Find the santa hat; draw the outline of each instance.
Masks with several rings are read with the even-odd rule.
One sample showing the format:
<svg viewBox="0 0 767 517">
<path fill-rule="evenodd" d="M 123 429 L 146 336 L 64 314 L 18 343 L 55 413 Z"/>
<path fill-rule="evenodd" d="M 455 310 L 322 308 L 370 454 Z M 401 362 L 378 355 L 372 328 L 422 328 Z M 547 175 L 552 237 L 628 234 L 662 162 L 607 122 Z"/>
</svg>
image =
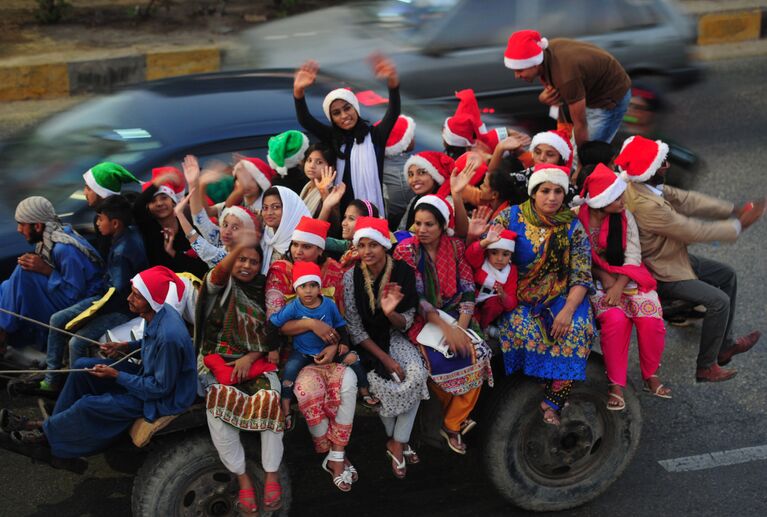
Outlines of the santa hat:
<svg viewBox="0 0 767 517">
<path fill-rule="evenodd" d="M 290 130 L 271 137 L 268 141 L 268 153 L 267 157 L 269 165 L 281 176 L 285 176 L 289 169 L 299 164 L 309 146 L 309 138 L 298 130 Z"/>
<path fill-rule="evenodd" d="M 319 247 L 324 250 L 325 248 L 325 243 L 330 226 L 329 222 L 311 218 L 304 215 L 294 229 L 291 240 L 295 242 L 305 242 Z"/>
<path fill-rule="evenodd" d="M 626 182 L 622 179 L 612 170 L 603 164 L 599 163 L 585 180 L 580 196 L 584 199 L 586 204 L 591 208 L 597 209 L 605 207 L 617 200 L 627 187 Z"/>
<path fill-rule="evenodd" d="M 460 147 L 467 147 L 475 144 L 477 128 L 482 125 L 479 109 L 473 89 L 464 89 L 455 94 L 459 99 L 459 103 L 453 116 L 445 119 L 442 134 L 443 139 L 448 145 Z"/>
<path fill-rule="evenodd" d="M 169 174 L 173 174 L 178 177 L 177 184 L 171 182 L 167 182 L 159 185 L 157 191 L 154 196 L 164 194 L 170 197 L 174 203 L 178 203 L 184 195 L 186 182 L 183 173 L 178 169 L 174 167 L 161 167 L 152 169 L 151 180 L 143 184 L 142 190 L 145 190 L 154 183 L 152 182 L 159 177 Z"/>
<path fill-rule="evenodd" d="M 572 163 L 573 149 L 568 133 L 562 130 L 552 130 L 538 133 L 531 139 L 530 150 L 533 151 L 539 144 L 546 144 L 554 148 L 560 155 L 562 159 L 570 169 Z"/>
<path fill-rule="evenodd" d="M 332 103 L 337 100 L 342 100 L 347 102 L 353 106 L 359 115 L 360 111 L 359 102 L 355 94 L 350 90 L 346 88 L 338 88 L 327 94 L 323 101 L 322 105 L 323 111 L 328 120 L 332 123 L 332 119 L 330 113 L 330 108 Z"/>
<path fill-rule="evenodd" d="M 353 243 L 356 247 L 359 243 L 360 239 L 365 238 L 371 239 L 387 249 L 392 248 L 392 243 L 389 236 L 389 229 L 386 219 L 364 216 L 356 218 L 355 229 L 353 237 Z"/>
<path fill-rule="evenodd" d="M 416 125 L 413 119 L 404 115 L 400 115 L 395 123 L 387 140 L 385 150 L 385 156 L 396 156 L 405 152 L 413 141 Z M 381 123 L 379 121 L 374 124 L 374 127 Z"/>
<path fill-rule="evenodd" d="M 455 222 L 453 206 L 451 204 L 447 199 L 441 196 L 429 194 L 424 196 L 417 201 L 414 208 L 415 211 L 421 205 L 430 205 L 438 210 L 446 223 L 447 233 L 450 237 L 454 234 Z"/>
<path fill-rule="evenodd" d="M 131 280 L 132 284 L 146 300 L 154 311 L 159 312 L 163 305 L 167 303 L 180 313 L 184 292 L 186 288 L 184 282 L 171 270 L 164 266 L 156 266 L 143 271 L 135 276 Z"/>
<path fill-rule="evenodd" d="M 450 176 L 455 165 L 453 159 L 443 153 L 434 151 L 423 151 L 413 155 L 406 161 L 403 171 L 407 180 L 409 167 L 414 164 L 417 168 L 426 170 L 438 185 L 442 185 Z"/>
<path fill-rule="evenodd" d="M 294 289 L 309 282 L 316 282 L 320 287 L 322 286 L 321 275 L 321 270 L 318 264 L 313 262 L 299 261 L 294 264 L 292 272 L 293 276 L 293 285 Z"/>
<path fill-rule="evenodd" d="M 103 162 L 96 165 L 83 174 L 84 181 L 89 188 L 102 198 L 106 198 L 120 193 L 121 185 L 132 182 L 141 183 L 136 177 L 126 169 L 120 165 L 112 162 Z"/>
<path fill-rule="evenodd" d="M 271 187 L 276 171 L 269 166 L 266 162 L 258 158 L 243 157 L 238 163 L 251 175 L 258 185 L 262 192 Z"/>
<path fill-rule="evenodd" d="M 506 128 L 500 127 L 502 128 L 495 128 L 489 131 L 479 131 L 477 135 L 477 140 L 488 147 L 490 153 L 492 153 L 500 142 L 502 140 L 508 137 L 508 132 Z M 483 123 L 482 127 L 484 127 Z"/>
<path fill-rule="evenodd" d="M 487 249 L 498 249 L 507 250 L 514 253 L 515 247 L 515 241 L 517 234 L 511 230 L 505 229 L 500 234 L 500 240 L 497 241 L 487 246 Z"/>
<path fill-rule="evenodd" d="M 504 63 L 507 68 L 518 70 L 524 69 L 539 65 L 543 62 L 544 55 L 544 51 L 548 46 L 548 40 L 542 37 L 539 32 L 531 30 L 521 30 L 512 34 L 508 41 L 508 45 L 504 55 Z"/>
<path fill-rule="evenodd" d="M 246 229 L 254 231 L 260 226 L 260 219 L 255 213 L 244 207 L 234 205 L 236 206 L 227 207 L 222 211 L 220 221 L 223 222 L 226 217 L 231 215 L 239 220 Z"/>
<path fill-rule="evenodd" d="M 569 185 L 569 168 L 562 166 L 547 164 L 536 164 L 528 182 L 528 194 L 531 195 L 535 187 L 542 183 L 547 182 L 553 183 L 563 188 L 567 192 Z"/>
<path fill-rule="evenodd" d="M 620 154 L 615 158 L 615 163 L 621 172 L 622 180 L 636 182 L 644 182 L 650 179 L 657 171 L 666 159 L 669 151 L 668 145 L 659 140 L 654 141 L 641 136 L 637 135 L 625 139 Z"/>
<path fill-rule="evenodd" d="M 470 185 L 475 186 L 479 185 L 482 181 L 488 169 L 488 165 L 483 161 L 477 168 L 469 182 Z M 468 161 L 469 152 L 463 154 L 455 161 L 454 168 L 460 172 L 466 167 L 467 159 Z"/>
</svg>

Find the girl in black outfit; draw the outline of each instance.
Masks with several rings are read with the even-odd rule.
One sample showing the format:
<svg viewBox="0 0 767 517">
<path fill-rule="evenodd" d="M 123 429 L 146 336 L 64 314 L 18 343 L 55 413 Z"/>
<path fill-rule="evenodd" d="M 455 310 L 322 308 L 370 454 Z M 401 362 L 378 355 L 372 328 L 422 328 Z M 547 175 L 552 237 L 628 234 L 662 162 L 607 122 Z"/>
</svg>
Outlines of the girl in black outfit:
<svg viewBox="0 0 767 517">
<path fill-rule="evenodd" d="M 350 201 L 356 198 L 367 200 L 376 205 L 380 213 L 384 213 L 382 189 L 384 153 L 387 139 L 400 113 L 399 81 L 396 70 L 392 62 L 380 55 L 372 55 L 371 62 L 376 77 L 387 80 L 389 95 L 387 111 L 379 124 L 374 126 L 360 117 L 358 100 L 350 90 L 342 88 L 334 90 L 328 94 L 323 102 L 323 110 L 331 125 L 325 125 L 310 114 L 304 95 L 304 90 L 315 82 L 319 66 L 315 61 L 307 61 L 296 72 L 294 82 L 294 96 L 298 121 L 304 128 L 336 152 L 337 156 L 336 168 L 339 173 L 336 179 L 336 185 L 342 182 L 348 185 L 340 204 L 340 213 L 344 212 Z"/>
</svg>

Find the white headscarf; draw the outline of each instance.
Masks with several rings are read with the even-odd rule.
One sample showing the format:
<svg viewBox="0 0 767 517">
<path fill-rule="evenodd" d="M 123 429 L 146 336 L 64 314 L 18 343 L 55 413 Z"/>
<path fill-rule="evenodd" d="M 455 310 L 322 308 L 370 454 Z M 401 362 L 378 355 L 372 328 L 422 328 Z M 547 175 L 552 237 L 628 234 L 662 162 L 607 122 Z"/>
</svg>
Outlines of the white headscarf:
<svg viewBox="0 0 767 517">
<path fill-rule="evenodd" d="M 267 274 L 271 261 L 272 255 L 275 250 L 281 254 L 285 254 L 289 248 L 293 232 L 300 220 L 302 216 L 311 217 L 308 209 L 304 203 L 296 193 L 286 187 L 280 186 L 276 186 L 279 192 L 282 204 L 282 217 L 276 232 L 271 228 L 266 225 L 261 241 L 261 245 L 263 253 L 262 274 Z"/>
</svg>

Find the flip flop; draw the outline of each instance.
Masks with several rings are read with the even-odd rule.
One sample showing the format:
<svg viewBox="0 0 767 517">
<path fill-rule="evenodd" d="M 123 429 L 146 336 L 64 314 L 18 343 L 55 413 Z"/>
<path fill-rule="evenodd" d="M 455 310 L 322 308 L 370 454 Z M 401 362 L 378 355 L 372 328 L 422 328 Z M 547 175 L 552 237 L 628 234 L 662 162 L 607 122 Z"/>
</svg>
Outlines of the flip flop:
<svg viewBox="0 0 767 517">
<path fill-rule="evenodd" d="M 461 424 L 461 428 L 460 433 L 461 435 L 465 435 L 469 433 L 477 424 L 477 422 L 471 419 L 465 419 Z"/>
<path fill-rule="evenodd" d="M 392 471 L 395 477 L 399 479 L 404 479 L 406 476 L 407 463 L 403 453 L 403 458 L 401 461 L 397 459 L 395 455 L 387 448 L 386 450 L 386 454 L 392 461 Z"/>
<path fill-rule="evenodd" d="M 624 398 L 618 394 L 612 393 L 608 393 L 608 403 L 605 407 L 610 411 L 623 411 L 626 407 Z M 612 398 L 620 402 L 620 405 L 609 405 L 609 399 Z"/>
<path fill-rule="evenodd" d="M 406 444 L 403 450 L 403 455 L 408 464 L 417 464 L 421 461 L 415 450 L 409 445 L 411 444 Z"/>
<path fill-rule="evenodd" d="M 664 384 L 660 383 L 655 390 L 652 390 L 645 384 L 643 391 L 650 393 L 653 396 L 664 399 L 671 399 L 673 395 L 669 394 L 664 394 L 660 391 L 665 387 Z"/>
<path fill-rule="evenodd" d="M 265 511 L 272 512 L 280 509 L 283 503 L 282 498 L 282 488 L 279 482 L 267 482 L 264 486 L 264 495 L 263 502 Z"/>
<path fill-rule="evenodd" d="M 466 453 L 466 449 L 455 446 L 451 441 L 451 437 L 455 437 L 460 447 L 463 445 L 460 432 L 449 431 L 442 428 L 440 431 L 440 435 L 445 439 L 448 446 L 452 451 L 458 454 L 465 455 Z"/>
<path fill-rule="evenodd" d="M 239 490 L 237 506 L 240 513 L 244 515 L 258 515 L 258 500 L 254 489 L 246 489 L 242 490 Z M 249 503 L 246 503 L 248 500 L 253 502 Z"/>
</svg>

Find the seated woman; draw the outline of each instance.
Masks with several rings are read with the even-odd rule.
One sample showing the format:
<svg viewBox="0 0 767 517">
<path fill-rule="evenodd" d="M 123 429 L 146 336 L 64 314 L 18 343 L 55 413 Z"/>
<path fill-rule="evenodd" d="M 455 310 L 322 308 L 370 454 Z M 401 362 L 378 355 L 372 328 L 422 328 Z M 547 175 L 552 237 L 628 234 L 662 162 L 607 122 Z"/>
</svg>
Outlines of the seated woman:
<svg viewBox="0 0 767 517">
<path fill-rule="evenodd" d="M 261 246 L 263 253 L 263 262 L 261 272 L 266 275 L 272 263 L 283 258 L 289 247 L 293 232 L 302 217 L 311 217 L 306 206 L 296 193 L 286 187 L 274 186 L 264 192 L 262 210 L 261 214 L 264 222 L 264 230 L 261 242 Z"/>
<path fill-rule="evenodd" d="M 443 153 L 434 151 L 423 151 L 412 156 L 406 161 L 403 171 L 408 184 L 415 195 L 407 206 L 404 214 L 397 227 L 397 231 L 409 231 L 414 222 L 414 206 L 423 196 L 436 193 L 445 182 L 449 181 L 450 175 L 455 165 L 453 159 Z"/>
<path fill-rule="evenodd" d="M 338 173 L 335 184 L 345 183 L 348 187 L 340 206 L 342 213 L 350 201 L 356 198 L 367 199 L 377 206 L 380 213 L 385 213 L 382 190 L 384 154 L 387 140 L 400 114 L 399 80 L 393 63 L 379 54 L 374 54 L 370 59 L 376 77 L 387 80 L 389 95 L 386 112 L 378 125 L 373 126 L 361 117 L 358 99 L 351 90 L 344 88 L 333 89 L 325 98 L 322 107 L 330 126 L 324 124 L 313 117 L 309 111 L 304 95 L 305 89 L 314 84 L 319 68 L 317 62 L 309 61 L 296 71 L 293 90 L 298 121 L 304 128 L 333 150 L 338 157 L 336 163 L 332 164 Z"/>
<path fill-rule="evenodd" d="M 436 325 L 441 331 L 452 355 L 450 359 L 433 348 L 421 345 L 420 349 L 430 373 L 432 392 L 443 402 L 444 418 L 441 432 L 451 450 L 459 454 L 465 454 L 466 448 L 461 436 L 477 425 L 469 417 L 478 399 L 481 386 L 486 379 L 492 387 L 493 380 L 490 363 L 491 351 L 483 341 L 473 342 L 465 331 L 471 326 L 479 330 L 473 318 L 475 301 L 475 294 L 472 270 L 464 259 L 465 249 L 463 242 L 450 236 L 454 225 L 451 206 L 445 199 L 434 195 L 427 195 L 420 199 L 415 208 L 416 235 L 400 243 L 394 253 L 394 258 L 405 262 L 415 271 L 416 287 L 419 298 L 418 314 L 408 333 L 412 342 L 418 342 L 418 336 L 427 322 Z M 445 320 L 438 311 L 442 311 L 458 321 L 454 323 Z"/>
<path fill-rule="evenodd" d="M 596 291 L 590 299 L 600 325 L 601 347 L 610 384 L 607 406 L 609 410 L 619 411 L 625 409 L 624 392 L 632 327 L 636 326 L 641 371 L 646 390 L 661 398 L 671 398 L 671 390 L 663 386 L 656 374 L 665 345 L 665 330 L 660 302 L 656 290 L 656 280 L 642 263 L 638 228 L 632 214 L 624 208 L 623 199 L 627 184 L 606 166 L 599 163 L 585 181 L 582 193 L 586 204 L 579 209 L 579 219 L 588 232 L 590 240 Z"/>
<path fill-rule="evenodd" d="M 351 201 L 347 207 L 341 222 L 341 239 L 328 237 L 326 241 L 326 251 L 341 255 L 339 261 L 344 271 L 350 270 L 360 258 L 352 240 L 355 229 L 356 221 L 359 217 L 379 217 L 379 212 L 373 204 L 366 200 L 355 199 Z M 319 219 L 324 220 L 328 211 L 338 205 L 345 189 L 345 185 L 341 183 L 326 199 Z"/>
<path fill-rule="evenodd" d="M 263 307 L 264 279 L 259 273 L 261 260 L 255 233 L 250 231 L 206 277 L 198 299 L 196 318 L 195 346 L 199 350 L 198 365 L 200 385 L 205 392 L 207 408 L 206 416 L 212 440 L 225 467 L 237 477 L 240 489 L 239 496 L 240 512 L 249 515 L 258 513 L 258 499 L 253 481 L 246 468 L 245 452 L 239 437 L 240 430 L 261 432 L 261 461 L 265 474 L 263 501 L 265 511 L 275 511 L 281 507 L 281 489 L 278 472 L 283 453 L 284 416 L 280 408 L 280 384 L 276 374 L 276 354 L 270 355 L 271 363 L 265 355 L 271 351 L 266 339 L 266 319 Z M 258 408 L 253 413 L 243 408 Z"/>
<path fill-rule="evenodd" d="M 322 143 L 316 143 L 307 149 L 303 165 L 304 173 L 308 181 L 301 190 L 299 196 L 306 205 L 312 218 L 318 218 L 323 207 L 324 202 L 330 193 L 336 176 L 334 168 L 337 159 L 331 148 Z"/>
<path fill-rule="evenodd" d="M 344 451 L 350 437 L 356 404 L 357 380 L 354 372 L 343 364 L 329 362 L 321 365 L 310 365 L 303 368 L 294 385 L 294 392 L 298 400 L 299 409 L 306 419 L 317 453 L 327 454 L 321 466 L 330 473 L 336 486 L 343 491 L 351 491 L 351 484 L 357 480 L 357 471 L 345 456 Z M 268 319 L 285 306 L 288 297 L 295 294 L 292 277 L 293 261 L 315 262 L 320 265 L 323 294 L 334 299 L 339 309 L 343 312 L 344 303 L 342 281 L 343 272 L 339 263 L 323 255 L 328 223 L 321 229 L 316 225 L 318 221 L 307 218 L 293 233 L 290 248 L 284 259 L 274 262 L 269 270 L 266 282 L 266 310 Z M 287 321 L 280 330 L 283 335 L 292 336 L 311 331 L 329 346 L 338 345 L 340 336 L 337 331 L 325 322 L 315 319 Z"/>
<path fill-rule="evenodd" d="M 371 392 L 381 401 L 380 417 L 384 424 L 387 436 L 386 453 L 391 458 L 393 474 L 400 479 L 406 477 L 406 463 L 417 463 L 420 459 L 408 443 L 421 399 L 428 399 L 427 370 L 418 351 L 404 334 L 413 323 L 418 301 L 413 270 L 404 262 L 392 259 L 386 252 L 392 247 L 386 220 L 365 216 L 357 218 L 353 241 L 361 259 L 343 275 L 348 327 L 352 342 L 360 350 L 363 364 L 368 371 Z"/>
<path fill-rule="evenodd" d="M 518 371 L 545 382 L 544 399 L 540 405 L 544 420 L 547 424 L 560 425 L 560 414 L 574 381 L 584 380 L 587 360 L 595 335 L 591 307 L 586 296 L 592 287 L 590 247 L 587 234 L 575 215 L 564 203 L 565 194 L 569 184 L 568 169 L 553 165 L 537 165 L 528 184 L 530 199 L 522 204 L 504 210 L 493 222 L 517 233 L 514 261 L 518 268 L 518 305 L 516 309 L 501 316 L 498 321 L 506 373 L 511 374 Z"/>
</svg>

